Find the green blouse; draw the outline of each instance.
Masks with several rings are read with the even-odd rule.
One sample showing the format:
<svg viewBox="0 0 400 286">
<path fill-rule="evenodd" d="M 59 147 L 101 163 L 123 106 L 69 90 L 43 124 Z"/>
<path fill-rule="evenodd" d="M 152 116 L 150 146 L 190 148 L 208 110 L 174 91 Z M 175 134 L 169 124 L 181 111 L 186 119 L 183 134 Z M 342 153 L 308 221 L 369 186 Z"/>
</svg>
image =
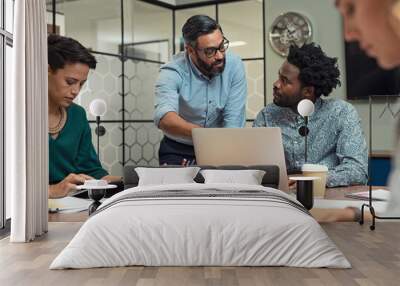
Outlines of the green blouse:
<svg viewBox="0 0 400 286">
<path fill-rule="evenodd" d="M 76 104 L 73 104 L 67 108 L 67 120 L 64 127 L 60 132 L 57 138 L 53 139 L 49 133 L 49 184 L 54 184 L 62 181 L 65 177 L 71 173 L 82 173 L 93 177 L 99 179 L 108 174 L 102 167 L 100 162 L 97 157 L 92 141 L 91 130 L 87 119 L 85 110 L 80 106 Z"/>
</svg>

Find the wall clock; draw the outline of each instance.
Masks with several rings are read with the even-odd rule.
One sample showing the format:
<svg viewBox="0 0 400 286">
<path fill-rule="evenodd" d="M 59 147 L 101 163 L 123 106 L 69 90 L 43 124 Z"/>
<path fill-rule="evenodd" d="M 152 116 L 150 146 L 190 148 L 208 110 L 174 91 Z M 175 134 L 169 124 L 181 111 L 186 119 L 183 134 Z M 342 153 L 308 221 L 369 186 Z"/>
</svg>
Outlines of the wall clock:
<svg viewBox="0 0 400 286">
<path fill-rule="evenodd" d="M 308 18 L 301 14 L 294 12 L 288 12 L 278 16 L 274 21 L 271 26 L 269 34 L 269 40 L 273 50 L 282 56 L 287 56 L 289 51 L 289 47 L 294 44 L 300 47 L 304 44 L 311 42 L 312 38 L 312 27 L 310 22 Z"/>
</svg>

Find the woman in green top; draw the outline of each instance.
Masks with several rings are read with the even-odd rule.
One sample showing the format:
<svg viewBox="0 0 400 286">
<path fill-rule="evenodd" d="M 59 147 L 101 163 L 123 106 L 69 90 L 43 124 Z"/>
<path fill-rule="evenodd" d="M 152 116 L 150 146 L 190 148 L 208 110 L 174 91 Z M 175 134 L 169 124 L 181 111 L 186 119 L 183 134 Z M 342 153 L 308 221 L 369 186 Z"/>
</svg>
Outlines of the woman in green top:
<svg viewBox="0 0 400 286">
<path fill-rule="evenodd" d="M 111 176 L 103 169 L 92 144 L 91 132 L 84 108 L 73 102 L 88 77 L 89 69 L 96 67 L 96 61 L 93 55 L 77 41 L 70 38 L 54 35 L 48 35 L 48 95 L 49 129 L 49 198 L 56 198 L 65 196 L 70 192 L 76 189 L 76 184 L 81 184 L 88 179 L 104 179 L 110 182 L 120 181 L 122 177 Z"/>
</svg>

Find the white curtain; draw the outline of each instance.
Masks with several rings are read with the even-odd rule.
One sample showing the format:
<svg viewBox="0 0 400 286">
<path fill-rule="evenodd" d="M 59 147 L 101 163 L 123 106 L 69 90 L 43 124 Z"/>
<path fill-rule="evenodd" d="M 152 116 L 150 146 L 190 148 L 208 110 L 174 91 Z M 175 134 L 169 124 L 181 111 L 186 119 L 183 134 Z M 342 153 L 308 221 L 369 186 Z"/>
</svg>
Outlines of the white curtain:
<svg viewBox="0 0 400 286">
<path fill-rule="evenodd" d="M 14 66 L 13 70 L 12 95 L 6 98 L 6 119 L 6 186 L 11 192 L 11 233 L 10 242 L 28 242 L 48 231 L 48 225 L 48 132 L 47 112 L 48 107 L 47 98 L 47 32 L 45 0 L 19 0 L 15 2 L 13 53 Z"/>
</svg>

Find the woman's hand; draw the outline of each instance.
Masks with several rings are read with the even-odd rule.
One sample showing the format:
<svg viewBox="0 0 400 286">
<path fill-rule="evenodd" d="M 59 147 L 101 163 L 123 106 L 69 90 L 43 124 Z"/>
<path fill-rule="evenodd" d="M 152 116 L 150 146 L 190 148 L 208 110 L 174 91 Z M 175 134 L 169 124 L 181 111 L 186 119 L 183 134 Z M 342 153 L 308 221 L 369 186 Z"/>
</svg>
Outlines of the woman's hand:
<svg viewBox="0 0 400 286">
<path fill-rule="evenodd" d="M 107 175 L 105 176 L 100 179 L 105 180 L 109 183 L 117 183 L 122 182 L 122 178 L 121 176 L 117 176 Z"/>
<path fill-rule="evenodd" d="M 85 180 L 88 180 L 93 179 L 92 177 L 84 174 L 77 174 L 71 173 L 60 182 L 58 184 L 50 185 L 49 188 L 49 198 L 61 198 L 66 196 L 71 192 L 75 190 L 76 190 L 76 186 L 79 184 L 83 184 Z"/>
</svg>

